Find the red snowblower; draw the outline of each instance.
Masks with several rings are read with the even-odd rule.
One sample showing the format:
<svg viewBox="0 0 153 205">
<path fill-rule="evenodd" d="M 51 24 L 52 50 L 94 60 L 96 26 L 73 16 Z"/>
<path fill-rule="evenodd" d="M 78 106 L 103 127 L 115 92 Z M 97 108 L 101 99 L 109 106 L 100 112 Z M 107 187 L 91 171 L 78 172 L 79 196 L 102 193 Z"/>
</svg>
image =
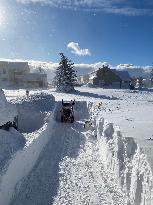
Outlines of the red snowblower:
<svg viewBox="0 0 153 205">
<path fill-rule="evenodd" d="M 61 117 L 61 122 L 68 123 L 66 122 L 71 123 L 75 122 L 74 121 L 74 114 L 73 107 L 75 103 L 75 99 L 73 102 L 72 100 L 69 102 L 65 101 L 64 102 L 62 98 L 62 102 Z"/>
</svg>

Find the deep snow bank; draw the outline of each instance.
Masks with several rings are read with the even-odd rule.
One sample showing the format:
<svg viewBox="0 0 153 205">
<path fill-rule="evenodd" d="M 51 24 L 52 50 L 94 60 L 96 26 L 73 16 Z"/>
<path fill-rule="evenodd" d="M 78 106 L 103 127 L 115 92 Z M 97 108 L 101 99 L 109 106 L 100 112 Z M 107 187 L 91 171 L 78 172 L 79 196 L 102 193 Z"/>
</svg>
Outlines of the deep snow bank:
<svg viewBox="0 0 153 205">
<path fill-rule="evenodd" d="M 40 94 L 35 93 L 37 94 L 31 95 L 27 98 L 28 97 L 24 97 L 16 98 L 18 99 L 11 101 L 15 104 L 16 104 L 18 115 L 18 130 L 23 133 L 27 133 L 32 132 L 39 129 L 39 128 L 43 126 L 45 119 L 48 113 L 49 112 L 53 110 L 55 103 L 55 98 L 51 95 L 43 93 L 38 93 Z"/>
<path fill-rule="evenodd" d="M 19 150 L 12 158 L 8 164 L 6 172 L 1 176 L 0 187 L 0 205 L 5 205 L 9 204 L 9 202 L 15 190 L 15 188 L 18 189 L 22 180 L 26 177 L 33 167 L 45 145 L 46 145 L 50 137 L 50 133 L 52 132 L 52 119 L 53 115 L 52 115 L 55 102 L 53 95 L 49 95 L 42 93 L 40 94 L 36 94 L 27 98 L 29 99 L 23 98 L 19 98 L 11 102 L 17 105 L 18 112 L 19 130 L 23 131 L 22 128 L 26 127 L 25 131 L 27 132 L 37 128 L 40 129 L 30 134 L 24 134 L 27 140 L 26 145 L 23 150 Z M 16 134 L 14 129 L 11 129 L 12 135 L 9 135 L 14 143 L 12 146 L 14 150 L 18 150 L 19 142 L 22 146 L 22 141 L 20 141 L 19 136 L 11 136 Z M 11 139 L 5 136 L 6 142 L 6 149 L 2 155 L 3 156 L 7 155 L 7 151 L 11 143 Z M 37 122 L 41 128 L 35 126 Z M 13 141 L 16 139 L 16 142 Z M 40 124 L 43 123 L 43 127 L 42 124 Z M 11 150 L 10 153 L 11 155 Z"/>
<path fill-rule="evenodd" d="M 1 129 L 0 132 L 0 173 L 4 167 L 13 154 L 24 147 L 25 144 L 25 140 L 24 136 L 14 129 L 14 128 L 10 128 L 9 132 Z"/>
<path fill-rule="evenodd" d="M 0 133 L 0 172 L 2 171 L 8 161 L 15 152 L 22 148 L 25 144 L 25 139 L 23 135 L 18 132 L 13 128 L 8 129 L 8 131 L 4 130 L 1 126 Z M 17 113 L 16 106 L 11 104 L 12 103 L 7 102 L 6 98 L 4 94 L 3 90 L 0 89 L 0 126 L 4 125 L 8 122 L 12 122 L 17 115 Z"/>
<path fill-rule="evenodd" d="M 17 114 L 16 108 L 13 104 L 12 106 L 9 102 L 8 103 L 4 94 L 4 92 L 1 88 L 0 90 L 0 126 L 5 124 L 10 121 L 11 123 L 14 119 L 14 118 Z"/>
<path fill-rule="evenodd" d="M 34 134 L 36 138 L 27 146 L 21 151 L 18 151 L 15 155 L 10 162 L 7 170 L 1 178 L 0 187 L 0 204 L 4 205 L 8 205 L 13 194 L 16 188 L 18 190 L 22 181 L 29 173 L 33 167 L 37 160 L 40 154 L 44 147 L 48 142 L 50 138 L 50 134 L 52 130 L 52 115 L 51 115 L 47 125 L 47 123 L 38 131 L 37 132 L 39 133 L 34 133 Z"/>
<path fill-rule="evenodd" d="M 138 145 L 132 137 L 123 137 L 120 131 L 119 127 L 118 127 L 111 123 L 109 123 L 101 117 L 98 112 L 100 106 L 96 104 L 92 111 L 92 120 L 95 126 L 94 134 L 97 138 L 99 145 L 99 149 L 100 155 L 106 170 L 112 172 L 116 181 L 122 188 L 124 192 L 128 198 L 128 204 L 133 205 L 148 205 L 153 204 L 153 177 L 152 172 L 150 166 L 142 149 L 140 149 Z"/>
</svg>

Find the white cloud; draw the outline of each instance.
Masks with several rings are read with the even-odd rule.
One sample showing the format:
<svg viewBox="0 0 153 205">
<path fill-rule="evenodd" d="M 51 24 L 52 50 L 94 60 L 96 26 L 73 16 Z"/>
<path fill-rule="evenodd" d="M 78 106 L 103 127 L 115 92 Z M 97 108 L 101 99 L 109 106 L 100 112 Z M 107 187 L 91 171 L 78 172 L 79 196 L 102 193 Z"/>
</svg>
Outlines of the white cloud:
<svg viewBox="0 0 153 205">
<path fill-rule="evenodd" d="M 81 49 L 78 43 L 73 42 L 69 42 L 71 43 L 68 43 L 67 48 L 71 49 L 71 52 L 77 55 L 81 56 L 85 56 L 89 55 L 90 57 L 91 53 L 89 50 L 90 49 Z"/>
<path fill-rule="evenodd" d="M 142 77 L 148 79 L 150 78 L 150 73 L 153 68 L 153 66 L 139 66 L 131 64 L 120 64 L 116 66 L 116 69 L 120 70 L 124 70 L 128 71 L 131 77 Z"/>
<path fill-rule="evenodd" d="M 18 2 L 26 4 L 27 3 L 34 3 L 47 4 L 53 7 L 64 8 L 68 8 L 75 9 L 80 8 L 78 9 L 92 10 L 96 11 L 97 10 L 103 11 L 107 13 L 111 13 L 129 15 L 135 16 L 149 14 L 149 15 L 153 15 L 153 3 L 152 5 L 151 1 L 145 1 L 145 3 L 141 2 L 141 3 L 129 0 L 72 0 L 74 1 L 70 0 L 15 0 Z"/>
</svg>

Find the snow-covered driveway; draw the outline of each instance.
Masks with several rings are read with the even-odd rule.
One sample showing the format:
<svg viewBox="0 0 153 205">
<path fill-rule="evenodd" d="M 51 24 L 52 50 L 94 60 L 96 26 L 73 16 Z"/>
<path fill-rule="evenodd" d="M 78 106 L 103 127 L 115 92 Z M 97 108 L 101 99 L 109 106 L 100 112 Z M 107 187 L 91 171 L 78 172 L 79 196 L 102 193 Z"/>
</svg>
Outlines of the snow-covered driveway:
<svg viewBox="0 0 153 205">
<path fill-rule="evenodd" d="M 63 204 L 68 205 L 72 204 L 76 205 L 78 204 L 82 205 L 87 204 L 109 204 L 107 205 L 116 204 L 124 205 L 126 202 L 125 194 L 123 194 L 120 187 L 116 183 L 112 175 L 104 168 L 103 163 L 100 157 L 100 153 L 98 149 L 98 143 L 92 131 L 86 131 L 83 126 L 83 123 L 88 115 L 87 104 L 84 102 L 76 102 L 75 112 L 78 119 L 74 124 L 64 124 L 54 121 L 52 127 L 52 131 L 50 130 L 51 139 L 41 153 L 34 167 L 24 180 L 20 189 L 16 193 L 10 204 L 13 205 L 19 205 L 23 204 L 30 205 L 36 205 Z M 82 115 L 77 114 L 81 111 Z"/>
<path fill-rule="evenodd" d="M 152 205 L 153 201 L 153 185 L 151 155 L 145 155 L 148 150 L 148 146 L 151 146 L 152 140 L 146 140 L 146 136 L 152 136 L 152 126 L 150 126 L 153 120 L 152 110 L 151 106 L 153 94 L 150 92 L 140 92 L 132 93 L 127 90 L 112 90 L 83 88 L 79 88 L 79 92 L 72 94 L 66 94 L 58 93 L 53 90 L 45 91 L 54 95 L 56 100 L 60 102 L 62 98 L 66 100 L 76 99 L 75 116 L 75 124 L 64 124 L 57 122 L 56 116 L 58 109 L 55 110 L 53 118 L 48 126 L 46 135 L 41 134 L 41 139 L 48 137 L 49 141 L 40 153 L 32 168 L 21 180 L 17 181 L 15 192 L 9 204 L 14 205 L 50 205 L 73 204 L 77 205 L 92 204 L 97 205 L 101 204 L 110 205 Z M 91 129 L 84 129 L 83 126 L 84 121 L 89 118 L 93 123 Z M 148 164 L 148 156 L 151 158 Z M 151 147 L 150 153 L 153 153 Z M 121 126 L 119 128 L 116 124 Z M 37 142 L 39 138 L 34 141 Z"/>
</svg>

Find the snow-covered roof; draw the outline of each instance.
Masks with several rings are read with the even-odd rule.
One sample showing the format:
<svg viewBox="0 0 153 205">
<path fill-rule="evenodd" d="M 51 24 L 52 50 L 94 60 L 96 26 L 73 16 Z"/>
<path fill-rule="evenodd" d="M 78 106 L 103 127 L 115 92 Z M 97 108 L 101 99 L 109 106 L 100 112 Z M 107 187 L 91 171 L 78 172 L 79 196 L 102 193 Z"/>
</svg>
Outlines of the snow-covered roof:
<svg viewBox="0 0 153 205">
<path fill-rule="evenodd" d="M 11 69 L 17 71 L 30 71 L 29 64 L 28 66 L 28 62 L 20 62 L 6 61 L 0 61 L 0 69 Z"/>
<path fill-rule="evenodd" d="M 17 113 L 15 105 L 10 104 L 12 103 L 7 102 L 6 98 L 2 89 L 0 89 L 0 126 L 5 124 L 10 121 L 13 121 L 15 116 L 17 116 Z"/>
<path fill-rule="evenodd" d="M 130 80 L 130 76 L 128 72 L 129 71 L 122 71 L 114 69 L 111 69 L 111 72 L 112 70 L 115 74 L 119 76 L 121 80 L 125 81 L 129 81 Z"/>
</svg>

